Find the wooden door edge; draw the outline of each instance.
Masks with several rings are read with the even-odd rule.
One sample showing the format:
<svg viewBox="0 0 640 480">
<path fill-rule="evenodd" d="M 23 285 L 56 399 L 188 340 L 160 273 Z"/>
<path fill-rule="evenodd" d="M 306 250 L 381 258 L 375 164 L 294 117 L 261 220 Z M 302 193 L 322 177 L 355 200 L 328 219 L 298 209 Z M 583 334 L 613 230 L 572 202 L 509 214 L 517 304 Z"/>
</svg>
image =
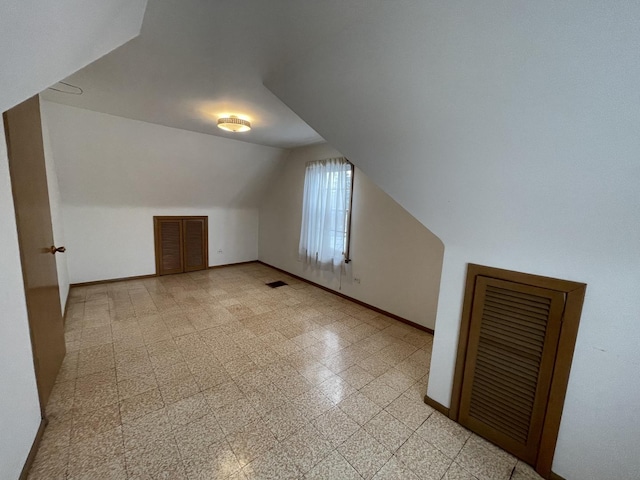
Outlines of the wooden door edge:
<svg viewBox="0 0 640 480">
<path fill-rule="evenodd" d="M 457 422 L 459 419 L 459 412 L 461 397 L 464 372 L 464 368 L 466 361 L 466 345 L 468 344 L 471 314 L 473 306 L 473 299 L 475 295 L 475 278 L 479 275 L 481 270 L 478 265 L 472 264 L 468 264 L 465 285 L 463 304 L 459 334 L 453 383 L 449 418 Z"/>
<path fill-rule="evenodd" d="M 159 240 L 160 242 L 159 233 L 159 217 L 155 216 L 153 218 L 154 237 L 155 269 L 155 275 L 160 277 L 160 249 Z"/>
<path fill-rule="evenodd" d="M 30 450 L 19 477 L 19 480 L 26 480 L 28 477 L 30 469 L 34 461 L 36 456 L 47 424 L 47 420 L 43 417 L 41 420 L 33 442 Z"/>
<path fill-rule="evenodd" d="M 562 325 L 558 345 L 558 354 L 553 369 L 551 386 L 549 392 L 549 399 L 545 415 L 538 457 L 536 464 L 536 471 L 544 477 L 550 476 L 564 404 L 579 325 L 587 285 L 583 285 L 567 293 Z"/>
</svg>

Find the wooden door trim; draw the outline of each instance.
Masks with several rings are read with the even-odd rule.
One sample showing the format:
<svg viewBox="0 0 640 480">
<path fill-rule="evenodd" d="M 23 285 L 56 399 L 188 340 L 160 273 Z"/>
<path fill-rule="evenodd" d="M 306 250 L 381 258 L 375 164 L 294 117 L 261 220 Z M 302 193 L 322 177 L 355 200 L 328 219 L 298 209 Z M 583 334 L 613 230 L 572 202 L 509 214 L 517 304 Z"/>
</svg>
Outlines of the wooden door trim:
<svg viewBox="0 0 640 480">
<path fill-rule="evenodd" d="M 479 275 L 558 291 L 566 295 L 565 307 L 558 345 L 558 354 L 554 363 L 548 405 L 545 415 L 538 457 L 534 466 L 537 472 L 545 478 L 549 478 L 563 409 L 582 308 L 587 284 L 473 264 L 468 264 L 454 376 L 449 417 L 455 421 L 459 421 L 463 378 L 466 360 L 466 346 L 468 342 L 476 279 Z"/>
<path fill-rule="evenodd" d="M 19 480 L 27 480 L 32 465 L 35 459 L 39 449 L 46 427 L 48 423 L 47 419 L 43 417 L 41 420 L 33 442 L 26 460 L 20 473 Z"/>
</svg>

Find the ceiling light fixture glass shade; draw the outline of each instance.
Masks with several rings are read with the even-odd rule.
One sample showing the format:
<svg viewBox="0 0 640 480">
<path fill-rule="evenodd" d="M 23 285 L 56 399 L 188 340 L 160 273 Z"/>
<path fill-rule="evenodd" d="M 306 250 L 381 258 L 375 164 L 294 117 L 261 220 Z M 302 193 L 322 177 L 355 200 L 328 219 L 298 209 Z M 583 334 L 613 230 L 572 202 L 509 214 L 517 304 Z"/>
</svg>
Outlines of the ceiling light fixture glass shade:
<svg viewBox="0 0 640 480">
<path fill-rule="evenodd" d="M 251 130 L 251 125 L 249 121 L 235 116 L 231 116 L 227 117 L 219 118 L 217 125 L 220 129 L 231 132 L 245 132 Z"/>
</svg>

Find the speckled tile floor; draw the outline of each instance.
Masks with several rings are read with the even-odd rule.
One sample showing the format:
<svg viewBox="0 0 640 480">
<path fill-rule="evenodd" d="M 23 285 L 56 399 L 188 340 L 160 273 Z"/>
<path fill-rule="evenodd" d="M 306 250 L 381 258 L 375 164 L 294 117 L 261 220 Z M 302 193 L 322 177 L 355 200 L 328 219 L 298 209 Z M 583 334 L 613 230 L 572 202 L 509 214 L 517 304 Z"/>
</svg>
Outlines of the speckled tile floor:
<svg viewBox="0 0 640 480">
<path fill-rule="evenodd" d="M 72 289 L 66 323 L 67 355 L 46 411 L 50 420 L 29 479 L 177 479 L 317 479 L 534 480 L 540 478 L 527 466 L 423 404 L 430 363 L 432 336 L 257 263 L 185 274 Z M 284 279 L 289 285 L 272 290 L 263 284 Z"/>
</svg>

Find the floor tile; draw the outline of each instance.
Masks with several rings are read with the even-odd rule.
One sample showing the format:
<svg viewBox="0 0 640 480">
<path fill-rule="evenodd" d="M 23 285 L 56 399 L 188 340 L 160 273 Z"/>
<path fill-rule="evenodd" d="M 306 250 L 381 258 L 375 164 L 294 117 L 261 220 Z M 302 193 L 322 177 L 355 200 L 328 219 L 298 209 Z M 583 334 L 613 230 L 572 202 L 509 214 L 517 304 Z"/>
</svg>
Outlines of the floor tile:
<svg viewBox="0 0 640 480">
<path fill-rule="evenodd" d="M 401 463 L 411 470 L 420 478 L 424 480 L 440 480 L 451 464 L 452 460 L 431 444 L 414 433 L 398 450 L 395 455 Z"/>
<path fill-rule="evenodd" d="M 230 435 L 236 432 L 249 423 L 259 419 L 259 416 L 249 401 L 243 398 L 229 405 L 224 406 L 218 409 L 214 409 L 214 414 L 225 434 Z"/>
<path fill-rule="evenodd" d="M 411 436 L 412 431 L 399 421 L 392 416 L 387 412 L 383 410 L 365 424 L 363 428 L 370 434 L 389 449 L 393 453 Z"/>
<path fill-rule="evenodd" d="M 85 442 L 96 435 L 106 432 L 121 425 L 120 411 L 118 404 L 112 404 L 89 412 L 83 413 L 75 414 L 73 418 L 73 427 L 71 437 L 71 445 L 76 444 L 81 442 Z"/>
<path fill-rule="evenodd" d="M 442 479 L 443 480 L 476 480 L 478 478 L 469 473 L 465 470 L 458 464 L 454 462 L 449 468 Z M 516 478 L 515 476 L 511 478 Z"/>
<path fill-rule="evenodd" d="M 121 401 L 131 397 L 154 389 L 158 387 L 155 375 L 136 375 L 118 381 L 117 385 L 119 398 Z"/>
<path fill-rule="evenodd" d="M 57 416 L 62 415 L 67 412 L 73 407 L 74 403 L 76 384 L 75 380 L 67 381 L 56 383 L 53 388 L 46 408 L 47 416 Z"/>
<path fill-rule="evenodd" d="M 477 477 L 481 480 L 508 480 L 516 464 L 516 459 L 512 456 L 485 440 L 472 433 L 471 435 L 456 458 L 456 462 L 466 470 Z"/>
<path fill-rule="evenodd" d="M 181 400 L 173 404 L 167 406 L 166 408 L 169 419 L 174 426 L 185 425 L 206 415 L 211 412 L 207 403 L 204 398 L 203 394 L 200 393 Z"/>
<path fill-rule="evenodd" d="M 154 411 L 164 407 L 164 403 L 160 391 L 156 388 L 128 398 L 120 402 L 120 413 L 123 423 L 129 423 Z"/>
<path fill-rule="evenodd" d="M 421 425 L 434 413 L 434 409 L 428 405 L 425 404 L 423 399 L 402 395 L 385 407 L 385 410 L 412 430 L 416 430 Z"/>
<path fill-rule="evenodd" d="M 306 480 L 326 480 L 330 479 L 351 480 L 359 480 L 363 478 L 358 473 L 340 453 L 336 450 L 335 450 L 311 470 L 305 477 Z"/>
<path fill-rule="evenodd" d="M 95 467 L 81 472 L 75 475 L 70 475 L 67 480 L 127 480 L 128 476 L 127 475 L 126 464 L 124 455 L 121 455 L 106 463 L 98 465 Z"/>
<path fill-rule="evenodd" d="M 183 455 L 183 461 L 189 480 L 206 480 L 220 478 L 226 478 L 231 475 L 240 471 L 241 466 L 227 441 L 222 439 L 221 441 L 213 443 L 198 451 Z"/>
<path fill-rule="evenodd" d="M 96 435 L 86 441 L 76 444 L 73 448 L 73 452 L 69 457 L 68 475 L 72 477 L 80 475 L 87 471 L 111 462 L 118 458 L 124 453 L 122 427 L 117 427 L 104 433 Z"/>
<path fill-rule="evenodd" d="M 359 425 L 348 417 L 345 413 L 336 406 L 318 417 L 312 423 L 314 426 L 327 441 L 329 441 L 334 448 L 338 446 L 359 429 Z"/>
<path fill-rule="evenodd" d="M 459 424 L 451 420 L 438 412 L 434 412 L 417 430 L 417 434 L 435 446 L 450 458 L 456 457 L 470 436 L 470 432 Z"/>
<path fill-rule="evenodd" d="M 366 371 L 361 367 L 357 365 L 354 365 L 338 374 L 338 376 L 344 380 L 349 384 L 356 389 L 360 389 L 369 383 L 374 380 L 374 376 Z"/>
<path fill-rule="evenodd" d="M 167 441 L 174 441 L 175 439 L 171 424 L 165 409 L 162 408 L 137 419 L 129 423 L 123 424 L 124 449 L 128 451 L 144 448 L 147 444 L 161 443 Z"/>
<path fill-rule="evenodd" d="M 350 385 L 344 380 L 338 376 L 334 375 L 323 382 L 317 388 L 335 404 L 337 404 L 352 394 L 355 393 L 356 389 Z"/>
<path fill-rule="evenodd" d="M 69 453 L 69 446 L 47 450 L 40 449 L 32 465 L 29 473 L 28 480 L 66 480 L 68 467 Z"/>
<path fill-rule="evenodd" d="M 134 450 L 127 450 L 125 454 L 127 470 L 129 478 L 138 479 L 144 479 L 153 478 L 185 480 L 187 478 L 184 466 L 177 447 L 174 441 L 166 440 L 148 444 L 141 448 Z"/>
<path fill-rule="evenodd" d="M 530 466 L 519 460 L 517 463 L 511 480 L 542 480 L 542 477 Z"/>
<path fill-rule="evenodd" d="M 339 446 L 338 450 L 342 455 L 357 471 L 364 479 L 371 479 L 386 462 L 392 456 L 391 452 L 365 431 L 365 430 L 361 429 Z"/>
<path fill-rule="evenodd" d="M 173 435 L 179 450 L 183 456 L 202 450 L 212 444 L 220 441 L 224 439 L 224 435 L 214 415 L 210 413 L 187 424 L 173 427 Z"/>
<path fill-rule="evenodd" d="M 232 404 L 238 400 L 243 399 L 244 395 L 235 382 L 230 381 L 205 390 L 202 392 L 205 399 L 211 408 L 215 410 L 228 405 Z"/>
<path fill-rule="evenodd" d="M 191 273 L 71 289 L 65 328 L 67 353 L 46 410 L 50 420 L 29 478 L 50 480 L 87 479 L 167 480 L 224 478 L 239 480 L 262 478 L 398 479 L 435 478 L 471 480 L 506 479 L 515 465 L 514 479 L 539 480 L 533 470 L 494 446 L 472 435 L 464 444 L 466 431 L 423 404 L 428 378 L 432 336 L 262 265 L 250 264 Z M 282 279 L 290 285 L 272 290 L 264 283 Z"/>
<path fill-rule="evenodd" d="M 304 415 L 307 420 L 311 421 L 323 413 L 333 408 L 335 404 L 319 390 L 314 388 L 298 396 L 291 399 L 291 403 Z"/>
<path fill-rule="evenodd" d="M 283 446 L 286 448 L 295 464 L 302 473 L 306 473 L 326 457 L 332 450 L 332 446 L 313 425 L 308 424 L 283 442 Z"/>
<path fill-rule="evenodd" d="M 376 480 L 419 480 L 419 477 L 417 476 L 400 462 L 393 455 L 387 462 L 376 474 L 373 478 Z"/>
<path fill-rule="evenodd" d="M 252 407 L 259 415 L 264 416 L 275 409 L 286 403 L 289 403 L 289 400 L 280 389 L 270 382 L 247 393 L 246 398 L 250 403 Z"/>
<path fill-rule="evenodd" d="M 359 391 L 369 399 L 383 408 L 388 405 L 402 394 L 402 390 L 398 390 L 381 381 L 379 376 L 379 378 L 371 382 Z"/>
<path fill-rule="evenodd" d="M 275 436 L 264 421 L 257 420 L 246 425 L 233 434 L 228 436 L 227 439 L 239 463 L 243 467 L 262 454 L 278 445 L 278 442 Z"/>
<path fill-rule="evenodd" d="M 339 403 L 338 407 L 357 423 L 362 426 L 381 411 L 381 407 L 367 398 L 367 397 L 360 393 L 356 392 Z"/>
<path fill-rule="evenodd" d="M 272 410 L 263 417 L 264 422 L 279 441 L 282 441 L 306 425 L 306 418 L 295 406 L 288 402 Z"/>
<path fill-rule="evenodd" d="M 302 475 L 284 448 L 278 445 L 274 448 L 266 452 L 243 468 L 243 472 L 248 478 L 258 480 L 290 480 L 297 479 Z"/>
</svg>

